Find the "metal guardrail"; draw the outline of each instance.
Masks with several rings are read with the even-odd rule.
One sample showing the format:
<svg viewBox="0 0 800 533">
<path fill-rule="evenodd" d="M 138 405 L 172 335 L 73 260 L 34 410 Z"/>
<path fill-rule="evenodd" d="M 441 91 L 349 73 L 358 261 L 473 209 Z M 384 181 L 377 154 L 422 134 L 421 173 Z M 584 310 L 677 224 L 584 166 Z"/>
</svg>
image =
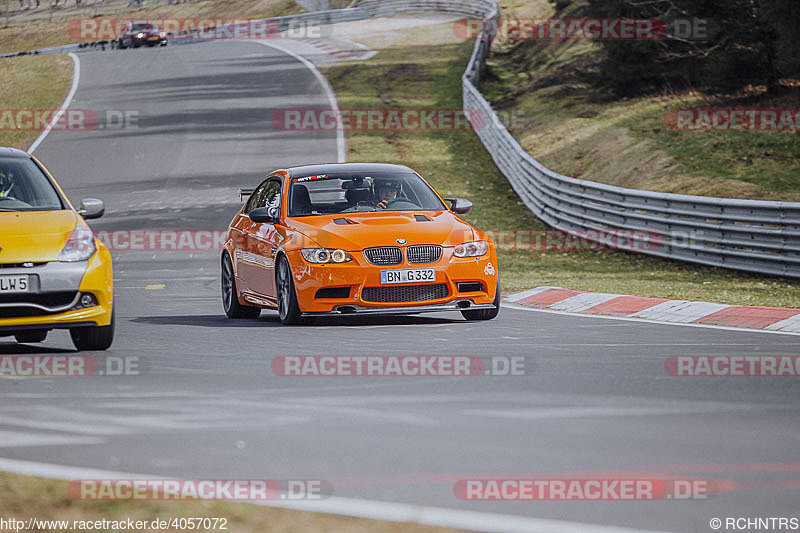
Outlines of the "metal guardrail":
<svg viewBox="0 0 800 533">
<path fill-rule="evenodd" d="M 555 228 L 569 232 L 581 231 L 585 237 L 587 230 L 601 234 L 632 233 L 632 238 L 640 242 L 626 249 L 677 260 L 758 273 L 800 278 L 800 202 L 776 202 L 694 196 L 623 188 L 564 176 L 546 168 L 527 153 L 505 128 L 496 126 L 501 122 L 477 88 L 491 44 L 490 40 L 479 38 L 463 78 L 463 106 L 479 115 L 493 117 L 494 126 L 487 128 L 474 124 L 477 134 L 495 162 L 527 207 L 543 221 Z M 496 5 L 494 10 L 486 10 L 485 19 L 497 18 Z"/>
<path fill-rule="evenodd" d="M 582 236 L 590 239 L 591 232 L 602 234 L 625 232 L 638 242 L 626 249 L 672 259 L 758 273 L 800 278 L 800 202 L 775 202 L 693 196 L 623 188 L 564 176 L 546 168 L 527 153 L 507 130 L 477 88 L 491 45 L 491 39 L 484 35 L 476 40 L 473 52 L 462 78 L 463 106 L 471 118 L 480 117 L 471 124 L 496 164 L 527 207 L 543 221 L 557 229 L 569 232 L 580 231 Z M 356 7 L 313 12 L 274 18 L 282 31 L 296 24 L 330 24 L 392 15 L 399 11 L 412 13 L 443 12 L 484 19 L 499 19 L 499 8 L 493 0 L 362 0 Z M 58 49 L 76 51 L 78 44 Z M 56 49 L 47 49 L 37 53 L 56 53 Z"/>
</svg>

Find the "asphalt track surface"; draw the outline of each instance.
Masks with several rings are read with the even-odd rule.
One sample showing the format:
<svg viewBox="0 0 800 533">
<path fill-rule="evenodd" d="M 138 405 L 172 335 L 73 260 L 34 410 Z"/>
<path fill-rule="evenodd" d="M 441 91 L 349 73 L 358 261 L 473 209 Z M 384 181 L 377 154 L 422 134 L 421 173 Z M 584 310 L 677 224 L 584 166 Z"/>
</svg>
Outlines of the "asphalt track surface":
<svg viewBox="0 0 800 533">
<path fill-rule="evenodd" d="M 302 327 L 282 327 L 272 311 L 257 320 L 228 321 L 223 314 L 219 294 L 218 254 L 211 252 L 115 252 L 118 335 L 109 355 L 141 358 L 148 370 L 141 376 L 0 380 L 0 457 L 168 477 L 306 479 L 329 479 L 337 496 L 645 529 L 706 532 L 710 518 L 792 516 L 797 513 L 799 423 L 797 378 L 675 378 L 664 372 L 664 359 L 675 354 L 800 354 L 797 336 L 567 316 L 505 307 L 495 321 L 474 324 L 448 314 L 393 318 L 324 319 Z M 73 107 L 139 111 L 139 129 L 51 133 L 36 151 L 74 201 L 89 195 L 106 200 L 107 216 L 91 224 L 96 229 L 224 229 L 238 207 L 237 187 L 255 185 L 268 170 L 286 165 L 336 160 L 335 134 L 289 134 L 272 129 L 267 119 L 272 108 L 328 105 L 323 88 L 308 69 L 289 56 L 254 42 L 213 42 L 186 46 L 81 54 L 81 78 Z M 706 501 L 612 502 L 467 502 L 454 498 L 453 482 L 472 477 L 561 479 L 571 477 L 713 479 L 732 489 Z M 441 378 L 289 378 L 273 375 L 269 362 L 278 355 L 520 355 L 536 367 L 530 376 Z M 42 346 L 18 346 L 0 339 L 0 354 L 74 352 L 66 332 L 54 332 Z"/>
</svg>

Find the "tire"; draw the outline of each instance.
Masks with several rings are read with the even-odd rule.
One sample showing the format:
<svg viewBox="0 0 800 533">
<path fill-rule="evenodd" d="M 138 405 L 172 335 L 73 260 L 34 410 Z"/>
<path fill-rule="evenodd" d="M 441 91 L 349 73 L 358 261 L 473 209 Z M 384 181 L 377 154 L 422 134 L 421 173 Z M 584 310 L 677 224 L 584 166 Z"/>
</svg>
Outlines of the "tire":
<svg viewBox="0 0 800 533">
<path fill-rule="evenodd" d="M 80 351 L 103 351 L 108 349 L 113 343 L 115 327 L 115 311 L 112 307 L 112 315 L 110 324 L 107 326 L 93 326 L 76 328 L 70 329 L 70 334 L 75 348 Z"/>
<path fill-rule="evenodd" d="M 255 319 L 259 317 L 261 313 L 261 308 L 240 305 L 238 298 L 238 291 L 236 287 L 236 282 L 230 257 L 226 252 L 222 260 L 221 284 L 223 307 L 228 318 L 235 319 Z"/>
<path fill-rule="evenodd" d="M 300 323 L 302 314 L 299 308 L 295 288 L 292 277 L 290 266 L 286 257 L 282 255 L 279 259 L 276 270 L 276 282 L 278 306 L 278 312 L 281 323 L 285 325 L 292 325 Z"/>
<path fill-rule="evenodd" d="M 26 331 L 18 333 L 14 335 L 15 339 L 18 343 L 38 343 L 43 342 L 46 338 L 48 334 L 48 330 L 33 330 L 31 331 Z"/>
<path fill-rule="evenodd" d="M 496 296 L 493 302 L 495 309 L 486 309 L 464 310 L 461 311 L 462 315 L 466 320 L 470 321 L 491 320 L 497 317 L 499 312 L 501 297 L 499 282 L 498 283 L 496 291 Z"/>
</svg>

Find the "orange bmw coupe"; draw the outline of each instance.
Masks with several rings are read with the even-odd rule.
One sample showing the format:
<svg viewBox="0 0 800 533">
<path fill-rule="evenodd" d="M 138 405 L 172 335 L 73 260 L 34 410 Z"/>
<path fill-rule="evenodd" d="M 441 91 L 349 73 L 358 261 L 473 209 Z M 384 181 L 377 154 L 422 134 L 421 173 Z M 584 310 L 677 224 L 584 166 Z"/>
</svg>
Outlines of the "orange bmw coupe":
<svg viewBox="0 0 800 533">
<path fill-rule="evenodd" d="M 240 194 L 248 199 L 230 223 L 221 259 L 221 283 L 224 310 L 229 318 L 257 318 L 262 309 L 277 309 L 282 324 L 297 324 L 302 317 L 370 313 L 407 314 L 437 311 L 459 311 L 468 320 L 489 320 L 498 316 L 500 300 L 496 251 L 492 239 L 458 217 L 472 209 L 469 200 L 443 198 L 415 171 L 400 165 L 353 163 L 304 166 L 273 171 L 254 189 L 241 189 Z"/>
</svg>

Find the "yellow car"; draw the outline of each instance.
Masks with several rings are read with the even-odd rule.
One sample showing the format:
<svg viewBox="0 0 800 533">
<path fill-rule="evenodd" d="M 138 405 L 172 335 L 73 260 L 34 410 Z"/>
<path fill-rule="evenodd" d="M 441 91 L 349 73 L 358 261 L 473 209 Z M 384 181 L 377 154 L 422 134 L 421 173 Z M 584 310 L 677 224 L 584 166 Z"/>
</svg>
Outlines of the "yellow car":
<svg viewBox="0 0 800 533">
<path fill-rule="evenodd" d="M 45 167 L 32 156 L 16 149 L 0 148 L 0 336 L 14 336 L 18 343 L 43 342 L 51 329 L 68 329 L 77 350 L 105 350 L 112 345 L 114 334 L 113 277 L 111 253 L 94 235 L 84 220 L 102 217 L 104 210 L 103 201 L 89 198 L 83 200 L 80 208 L 76 211 Z"/>
</svg>

